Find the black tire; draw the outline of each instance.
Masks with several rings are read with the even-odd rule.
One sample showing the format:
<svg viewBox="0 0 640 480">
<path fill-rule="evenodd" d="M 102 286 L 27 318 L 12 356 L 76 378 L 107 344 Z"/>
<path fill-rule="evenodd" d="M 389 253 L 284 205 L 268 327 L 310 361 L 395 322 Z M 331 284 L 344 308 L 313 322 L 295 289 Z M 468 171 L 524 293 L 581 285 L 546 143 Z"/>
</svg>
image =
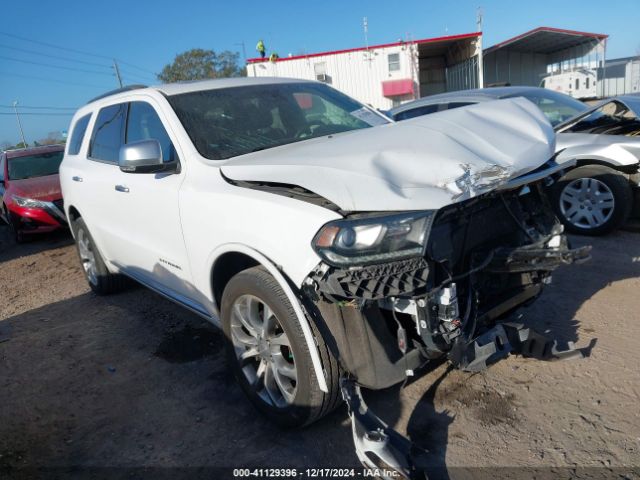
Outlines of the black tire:
<svg viewBox="0 0 640 480">
<path fill-rule="evenodd" d="M 107 295 L 121 291 L 127 287 L 128 283 L 128 279 L 123 275 L 110 273 L 104 262 L 86 225 L 82 218 L 78 218 L 72 224 L 78 255 L 88 283 L 93 292 L 99 295 Z M 85 268 L 85 264 L 80 243 L 86 241 L 86 246 L 94 257 L 95 265 L 95 275 L 90 274 L 89 270 Z"/>
<path fill-rule="evenodd" d="M 227 355 L 229 363 L 242 389 L 256 408 L 279 426 L 288 428 L 305 426 L 321 418 L 336 408 L 340 402 L 339 385 L 339 369 L 336 361 L 331 355 L 318 331 L 314 332 L 323 367 L 325 371 L 329 392 L 325 393 L 320 390 L 307 344 L 303 332 L 296 315 L 286 295 L 276 280 L 263 267 L 255 267 L 240 272 L 229 281 L 222 295 L 221 310 L 222 323 L 227 342 Z M 285 406 L 277 406 L 267 403 L 249 381 L 243 370 L 232 339 L 232 310 L 237 301 L 246 296 L 256 297 L 271 309 L 279 325 L 290 341 L 291 361 L 295 363 L 297 377 L 294 398 Z M 254 357 L 249 361 L 259 363 L 258 357 Z M 255 363 L 252 368 L 258 369 Z M 310 322 L 314 331 L 313 322 Z"/>
<path fill-rule="evenodd" d="M 613 231 L 623 225 L 627 220 L 631 212 L 633 203 L 633 192 L 627 178 L 619 172 L 611 168 L 600 165 L 586 165 L 574 169 L 565 174 L 557 183 L 552 186 L 552 196 L 554 208 L 559 218 L 569 232 L 577 234 L 593 236 L 604 235 Z M 572 221 L 566 214 L 569 210 L 569 204 L 563 200 L 563 192 L 581 179 L 595 179 L 605 185 L 613 195 L 614 203 L 612 210 L 607 212 L 608 219 L 596 226 L 589 226 L 583 224 L 586 222 Z M 591 208 L 586 205 L 579 208 Z"/>
<path fill-rule="evenodd" d="M 25 239 L 24 234 L 19 231 L 11 217 L 10 213 L 5 205 L 3 208 L 4 212 L 3 213 L 6 219 L 6 222 L 9 228 L 9 232 L 11 237 L 15 242 L 15 243 L 20 244 L 24 243 Z"/>
</svg>

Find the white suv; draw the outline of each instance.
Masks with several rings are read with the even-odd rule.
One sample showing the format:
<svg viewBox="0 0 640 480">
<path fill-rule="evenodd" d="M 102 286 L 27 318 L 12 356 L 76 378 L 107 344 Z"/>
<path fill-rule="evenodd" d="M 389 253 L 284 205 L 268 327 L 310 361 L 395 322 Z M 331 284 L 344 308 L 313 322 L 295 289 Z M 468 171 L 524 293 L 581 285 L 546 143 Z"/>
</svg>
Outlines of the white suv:
<svg viewBox="0 0 640 480">
<path fill-rule="evenodd" d="M 553 162 L 555 134 L 536 106 L 523 99 L 503 100 L 397 123 L 322 83 L 285 79 L 228 79 L 125 89 L 94 99 L 76 113 L 60 174 L 65 206 L 88 282 L 97 294 L 111 293 L 123 287 L 128 276 L 222 327 L 228 342 L 229 361 L 244 391 L 258 408 L 283 425 L 305 425 L 323 416 L 338 404 L 342 394 L 352 408 L 360 399 L 356 384 L 379 390 L 402 381 L 427 360 L 444 356 L 462 369 L 478 370 L 513 351 L 535 355 L 529 331 L 522 326 L 504 322 L 515 309 L 537 297 L 557 265 L 588 257 L 587 249 L 571 250 L 547 201 L 544 188 L 562 168 Z M 355 421 L 371 425 L 360 409 L 352 413 Z"/>
</svg>

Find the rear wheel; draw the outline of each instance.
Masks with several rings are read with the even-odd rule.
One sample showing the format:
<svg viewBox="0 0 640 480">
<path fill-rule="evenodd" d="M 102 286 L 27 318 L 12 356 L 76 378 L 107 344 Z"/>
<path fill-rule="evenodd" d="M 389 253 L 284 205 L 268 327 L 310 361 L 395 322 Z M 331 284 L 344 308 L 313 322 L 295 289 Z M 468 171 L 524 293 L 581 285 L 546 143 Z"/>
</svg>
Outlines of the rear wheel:
<svg viewBox="0 0 640 480">
<path fill-rule="evenodd" d="M 555 208 L 560 219 L 569 232 L 587 235 L 601 235 L 606 234 L 618 228 L 627 220 L 632 208 L 633 194 L 627 178 L 615 170 L 604 166 L 596 165 L 588 165 L 571 170 L 554 185 Z"/>
<path fill-rule="evenodd" d="M 228 359 L 242 389 L 254 405 L 270 419 L 282 426 L 288 427 L 303 426 L 317 420 L 335 408 L 339 402 L 338 373 L 337 363 L 331 358 L 322 338 L 316 334 L 316 338 L 328 379 L 329 393 L 322 392 L 319 388 L 308 347 L 296 315 L 286 295 L 273 276 L 261 267 L 255 267 L 239 273 L 230 280 L 223 293 L 221 307 L 223 328 L 227 339 Z"/>
<path fill-rule="evenodd" d="M 73 228 L 75 235 L 75 239 L 78 253 L 85 276 L 90 287 L 96 294 L 103 295 L 114 293 L 125 288 L 127 284 L 127 278 L 121 275 L 111 273 L 106 266 L 85 223 L 81 217 L 73 222 Z"/>
</svg>

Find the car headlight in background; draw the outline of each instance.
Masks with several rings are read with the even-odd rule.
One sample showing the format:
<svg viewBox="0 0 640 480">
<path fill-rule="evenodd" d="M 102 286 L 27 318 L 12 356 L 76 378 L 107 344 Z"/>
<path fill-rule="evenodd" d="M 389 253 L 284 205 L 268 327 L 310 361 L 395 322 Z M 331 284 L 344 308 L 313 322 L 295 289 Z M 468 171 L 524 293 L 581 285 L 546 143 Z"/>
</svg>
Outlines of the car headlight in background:
<svg viewBox="0 0 640 480">
<path fill-rule="evenodd" d="M 14 203 L 21 207 L 26 208 L 46 208 L 49 202 L 44 202 L 39 200 L 12 195 L 12 199 Z"/>
<path fill-rule="evenodd" d="M 337 266 L 359 265 L 373 263 L 380 263 L 412 257 L 423 256 L 429 231 L 435 211 L 422 211 L 380 216 L 382 215 L 351 218 L 333 221 L 324 225 L 316 235 L 313 241 L 313 248 L 327 263 Z"/>
</svg>

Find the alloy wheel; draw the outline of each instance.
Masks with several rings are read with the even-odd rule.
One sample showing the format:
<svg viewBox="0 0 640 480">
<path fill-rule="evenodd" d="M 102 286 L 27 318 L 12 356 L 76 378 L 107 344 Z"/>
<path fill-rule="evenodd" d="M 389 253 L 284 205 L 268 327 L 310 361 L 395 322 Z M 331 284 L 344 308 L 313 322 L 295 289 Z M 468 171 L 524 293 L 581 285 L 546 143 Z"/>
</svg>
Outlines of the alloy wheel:
<svg viewBox="0 0 640 480">
<path fill-rule="evenodd" d="M 297 370 L 290 341 L 272 309 L 260 299 L 252 295 L 242 295 L 236 299 L 232 306 L 230 322 L 231 338 L 237 360 L 248 383 L 260 398 L 269 405 L 279 408 L 284 408 L 292 404 L 296 394 L 297 382 Z"/>
<path fill-rule="evenodd" d="M 77 236 L 77 241 L 79 254 L 84 271 L 89 281 L 93 285 L 97 285 L 98 280 L 96 260 L 89 237 L 83 229 L 79 229 Z"/>
<path fill-rule="evenodd" d="M 612 191 L 605 183 L 595 178 L 579 178 L 566 185 L 562 191 L 560 197 L 560 208 L 563 215 L 570 223 L 576 227 L 583 229 L 591 229 L 599 227 L 603 225 L 610 219 L 613 214 L 615 206 L 615 199 Z"/>
</svg>

